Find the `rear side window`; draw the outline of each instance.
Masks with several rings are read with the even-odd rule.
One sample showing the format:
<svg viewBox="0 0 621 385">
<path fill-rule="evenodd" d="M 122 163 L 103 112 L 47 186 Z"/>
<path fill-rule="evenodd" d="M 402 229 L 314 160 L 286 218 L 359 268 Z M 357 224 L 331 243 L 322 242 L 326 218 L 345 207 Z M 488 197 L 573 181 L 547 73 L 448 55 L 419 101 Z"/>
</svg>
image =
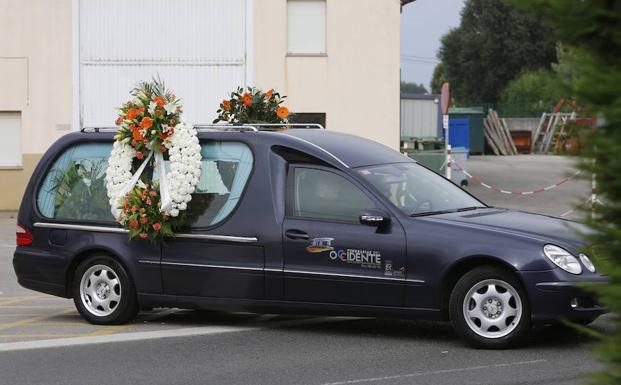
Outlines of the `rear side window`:
<svg viewBox="0 0 621 385">
<path fill-rule="evenodd" d="M 37 204 L 40 212 L 44 217 L 55 219 L 84 220 L 114 222 L 106 191 L 105 174 L 112 143 L 85 143 L 76 145 L 66 150 L 54 163 L 47 173 L 37 195 Z M 202 165 L 201 169 L 202 173 L 194 194 L 181 219 L 184 227 L 208 227 L 218 223 L 228 217 L 238 204 L 253 167 L 253 158 L 251 150 L 244 144 L 236 142 L 210 142 L 201 142 Z M 159 178 L 156 172 L 153 178 Z"/>
<path fill-rule="evenodd" d="M 107 198 L 105 183 L 105 175 L 109 154 L 111 150 L 112 143 L 81 143 L 73 146 L 64 151 L 55 161 L 45 176 L 38 190 L 37 199 L 37 204 L 40 214 L 47 218 L 58 219 L 102 221 L 114 221 Z"/>
<path fill-rule="evenodd" d="M 201 142 L 202 165 L 201 169 L 202 174 L 192 199 L 185 214 L 184 223 L 190 227 L 207 227 L 212 226 L 226 219 L 232 212 L 239 202 L 253 168 L 253 154 L 247 145 L 237 142 Z"/>
<path fill-rule="evenodd" d="M 293 189 L 291 199 L 291 216 L 302 218 L 330 220 L 358 223 L 360 212 L 365 209 L 376 208 L 374 202 L 362 191 L 352 183 L 340 175 L 327 171 L 316 169 L 296 167 L 294 174 Z"/>
</svg>

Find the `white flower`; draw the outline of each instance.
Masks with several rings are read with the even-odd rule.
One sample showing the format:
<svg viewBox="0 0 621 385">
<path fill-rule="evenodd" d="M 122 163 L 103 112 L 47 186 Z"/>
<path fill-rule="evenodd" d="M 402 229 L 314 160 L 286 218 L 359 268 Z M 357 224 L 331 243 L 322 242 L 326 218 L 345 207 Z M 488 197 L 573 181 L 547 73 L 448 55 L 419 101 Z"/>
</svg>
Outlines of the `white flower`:
<svg viewBox="0 0 621 385">
<path fill-rule="evenodd" d="M 148 109 L 149 113 L 153 115 L 157 106 L 158 105 L 154 102 L 152 100 L 149 104 Z"/>
<path fill-rule="evenodd" d="M 177 105 L 174 103 L 167 103 L 164 107 L 164 108 L 168 114 L 174 114 L 176 111 Z"/>
</svg>

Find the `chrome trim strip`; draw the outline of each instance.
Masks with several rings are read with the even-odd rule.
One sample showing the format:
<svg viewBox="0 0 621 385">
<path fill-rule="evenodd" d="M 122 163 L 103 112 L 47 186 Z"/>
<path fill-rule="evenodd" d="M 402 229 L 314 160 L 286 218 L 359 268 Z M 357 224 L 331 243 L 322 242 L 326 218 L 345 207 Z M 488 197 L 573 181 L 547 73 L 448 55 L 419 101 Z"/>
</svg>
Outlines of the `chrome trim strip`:
<svg viewBox="0 0 621 385">
<path fill-rule="evenodd" d="M 60 223 L 50 223 L 36 222 L 33 227 L 71 230 L 77 230 L 94 232 L 126 234 L 129 231 L 123 228 L 115 227 L 79 225 Z M 178 234 L 175 234 L 175 238 L 196 239 L 242 243 L 257 243 L 258 239 L 255 237 L 246 237 L 210 234 L 197 234 L 182 233 Z"/>
<path fill-rule="evenodd" d="M 313 275 L 332 276 L 339 277 L 358 278 L 367 279 L 384 280 L 404 282 L 405 280 L 404 278 L 384 277 L 363 275 L 347 274 L 334 273 L 322 272 L 309 271 L 297 270 L 286 270 L 285 268 L 284 272 L 287 273 L 302 274 Z"/>
<path fill-rule="evenodd" d="M 413 279 L 406 279 L 406 282 L 410 283 L 421 284 L 425 284 L 426 282 L 425 280 Z"/>
<path fill-rule="evenodd" d="M 345 274 L 322 272 L 318 272 L 298 270 L 288 270 L 268 268 L 260 268 L 222 265 L 204 264 L 173 262 L 161 261 L 163 262 L 158 262 L 150 260 L 140 260 L 137 262 L 144 264 L 158 264 L 172 266 L 201 267 L 206 268 L 228 269 L 271 272 L 278 272 L 298 274 L 315 275 L 341 277 L 356 278 L 367 279 L 384 280 L 402 282 L 409 282 L 423 284 L 426 282 L 422 280 L 409 279 L 407 280 L 401 278 L 372 276 L 364 275 Z"/>
<path fill-rule="evenodd" d="M 230 236 L 226 235 L 202 234 L 180 233 L 174 235 L 178 238 L 193 239 L 211 240 L 218 241 L 224 241 L 240 243 L 258 243 L 258 238 L 254 237 Z"/>
<path fill-rule="evenodd" d="M 128 233 L 128 230 L 122 228 L 116 227 L 97 226 L 79 225 L 59 223 L 48 223 L 36 222 L 33 227 L 46 228 L 58 229 L 73 230 L 77 230 L 94 232 L 113 233 Z"/>
<path fill-rule="evenodd" d="M 250 267 L 236 266 L 219 265 L 207 264 L 186 263 L 176 262 L 171 262 L 163 261 L 159 263 L 160 265 L 173 266 L 199 267 L 204 268 L 229 269 L 235 270 L 258 271 L 262 271 L 265 269 L 261 268 Z M 153 263 L 153 261 L 140 260 L 139 262 L 149 264 Z"/>
</svg>

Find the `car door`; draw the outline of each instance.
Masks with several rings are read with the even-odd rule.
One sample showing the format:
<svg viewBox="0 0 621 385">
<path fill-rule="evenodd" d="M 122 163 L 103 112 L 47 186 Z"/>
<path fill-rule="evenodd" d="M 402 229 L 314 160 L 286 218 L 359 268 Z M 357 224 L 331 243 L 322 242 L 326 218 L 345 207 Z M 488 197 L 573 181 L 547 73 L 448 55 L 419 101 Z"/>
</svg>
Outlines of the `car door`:
<svg viewBox="0 0 621 385">
<path fill-rule="evenodd" d="M 205 141 L 200 143 L 202 148 L 202 174 L 195 193 L 184 215 L 185 228 L 162 247 L 162 255 L 161 268 L 164 294 L 175 295 L 232 298 L 264 298 L 264 253 L 262 248 L 253 237 L 234 235 L 227 235 L 227 231 L 235 234 L 239 218 L 234 215 L 236 207 L 240 201 L 253 169 L 253 156 L 249 146 L 241 142 L 213 141 Z"/>
<path fill-rule="evenodd" d="M 284 279 L 285 299 L 298 301 L 368 305 L 402 306 L 404 299 L 404 287 L 407 268 L 404 231 L 400 224 L 394 220 L 384 229 L 360 224 L 359 217 L 361 210 L 374 208 L 385 209 L 382 204 L 373 197 L 361 186 L 348 176 L 334 169 L 319 166 L 293 165 L 288 172 L 286 216 L 283 222 L 283 243 L 285 260 Z"/>
</svg>

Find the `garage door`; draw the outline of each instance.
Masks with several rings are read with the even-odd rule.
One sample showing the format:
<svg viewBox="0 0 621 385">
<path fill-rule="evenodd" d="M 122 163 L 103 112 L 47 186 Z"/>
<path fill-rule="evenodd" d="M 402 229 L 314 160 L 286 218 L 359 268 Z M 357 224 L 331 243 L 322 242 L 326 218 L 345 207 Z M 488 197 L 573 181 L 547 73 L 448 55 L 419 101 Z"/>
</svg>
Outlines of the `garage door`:
<svg viewBox="0 0 621 385">
<path fill-rule="evenodd" d="M 113 126 L 116 115 L 115 108 L 128 99 L 128 90 L 138 82 L 158 75 L 182 100 L 184 107 L 184 117 L 191 123 L 210 123 L 221 100 L 236 86 L 246 84 L 246 0 L 78 0 L 79 18 L 79 110 L 81 127 L 96 127 Z"/>
</svg>

